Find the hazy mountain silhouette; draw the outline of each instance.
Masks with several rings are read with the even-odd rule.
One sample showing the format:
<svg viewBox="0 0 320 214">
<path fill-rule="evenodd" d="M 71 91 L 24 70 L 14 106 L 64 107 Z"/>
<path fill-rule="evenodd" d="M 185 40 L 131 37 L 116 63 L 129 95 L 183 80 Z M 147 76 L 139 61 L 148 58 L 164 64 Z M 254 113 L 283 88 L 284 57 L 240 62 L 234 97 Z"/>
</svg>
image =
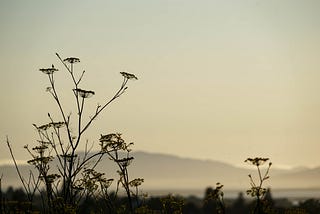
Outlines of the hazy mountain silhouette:
<svg viewBox="0 0 320 214">
<path fill-rule="evenodd" d="M 167 190 L 188 189 L 203 189 L 209 186 L 214 186 L 217 181 L 225 185 L 225 189 L 235 189 L 244 190 L 249 188 L 249 183 L 248 174 L 257 175 L 254 168 L 251 170 L 234 166 L 218 161 L 183 158 L 171 155 L 161 154 L 157 154 L 142 152 L 133 152 L 134 160 L 129 167 L 131 179 L 139 177 L 145 179 L 143 186 L 143 190 L 148 190 L 163 189 Z M 305 168 L 299 168 L 291 170 L 287 170 L 273 169 L 271 166 L 270 179 L 265 185 L 275 188 L 320 188 L 319 179 L 320 181 L 320 168 L 309 169 Z M 0 168 L 0 174 L 3 174 L 2 187 L 15 186 L 21 185 L 17 174 L 14 167 L 10 165 L 2 165 Z M 107 158 L 103 159 L 98 168 L 98 171 L 105 172 L 107 178 L 117 178 L 116 169 L 115 164 Z M 33 170 L 33 167 L 29 165 L 20 165 L 20 169 L 25 178 L 28 178 L 30 170 Z"/>
</svg>

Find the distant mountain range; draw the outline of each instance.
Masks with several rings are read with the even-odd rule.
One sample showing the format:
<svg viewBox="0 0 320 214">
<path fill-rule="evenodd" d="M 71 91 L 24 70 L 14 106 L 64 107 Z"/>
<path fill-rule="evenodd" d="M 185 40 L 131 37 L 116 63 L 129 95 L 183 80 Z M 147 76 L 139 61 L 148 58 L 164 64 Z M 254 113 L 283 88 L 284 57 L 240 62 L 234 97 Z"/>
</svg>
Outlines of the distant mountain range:
<svg viewBox="0 0 320 214">
<path fill-rule="evenodd" d="M 142 152 L 133 152 L 132 154 L 135 158 L 129 168 L 130 177 L 133 179 L 138 177 L 146 179 L 141 189 L 146 190 L 161 190 L 204 189 L 209 186 L 214 186 L 218 182 L 222 183 L 225 189 L 231 189 L 244 190 L 250 188 L 248 174 L 256 175 L 256 171 L 253 166 L 253 170 L 233 166 L 222 162 L 209 160 L 202 160 L 186 158 L 163 154 L 157 154 Z M 266 182 L 266 186 L 270 186 L 274 189 L 320 189 L 320 168 L 306 169 L 308 168 L 300 168 L 289 170 L 273 169 L 271 166 L 270 175 L 270 179 Z M 9 186 L 17 186 L 21 185 L 17 174 L 13 165 L 0 165 L 0 174 L 3 174 L 2 185 L 3 189 Z M 108 178 L 117 178 L 116 169 L 114 163 L 107 158 L 104 158 L 97 169 L 98 171 L 105 172 Z M 33 168 L 29 165 L 20 165 L 19 168 L 26 179 Z"/>
</svg>

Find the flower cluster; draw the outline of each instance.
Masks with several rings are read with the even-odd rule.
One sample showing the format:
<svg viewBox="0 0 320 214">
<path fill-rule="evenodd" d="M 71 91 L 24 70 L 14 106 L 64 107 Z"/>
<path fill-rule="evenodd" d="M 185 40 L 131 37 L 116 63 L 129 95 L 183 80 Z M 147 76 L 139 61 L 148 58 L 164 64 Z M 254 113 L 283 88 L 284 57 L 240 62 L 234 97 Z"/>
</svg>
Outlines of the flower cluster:
<svg viewBox="0 0 320 214">
<path fill-rule="evenodd" d="M 125 72 L 120 72 L 120 73 L 124 78 L 129 79 L 138 80 L 138 78 L 133 74 Z"/>
<path fill-rule="evenodd" d="M 107 179 L 102 183 L 104 184 L 103 187 L 107 189 L 108 188 L 109 188 L 114 180 L 115 179 L 110 178 L 112 179 Z"/>
<path fill-rule="evenodd" d="M 45 124 L 38 127 L 34 124 L 35 127 L 39 130 L 45 131 L 50 128 L 58 128 L 56 129 L 62 128 L 65 124 L 65 122 L 50 122 L 52 123 Z"/>
<path fill-rule="evenodd" d="M 49 147 L 43 144 L 39 145 L 41 146 L 37 146 L 31 149 L 33 150 L 40 154 L 41 154 L 45 153 L 43 152 Z"/>
<path fill-rule="evenodd" d="M 62 128 L 65 124 L 65 122 L 52 122 L 50 123 L 51 127 L 58 128 L 56 129 Z"/>
<path fill-rule="evenodd" d="M 114 160 L 124 168 L 128 167 L 131 163 L 134 158 L 132 157 L 128 157 L 126 158 L 118 159 Z"/>
<path fill-rule="evenodd" d="M 223 185 L 218 182 L 217 184 L 216 182 L 216 187 L 213 192 L 213 195 L 211 195 L 215 198 L 223 197 L 224 195 L 223 191 L 222 190 L 222 189 L 224 185 Z"/>
<path fill-rule="evenodd" d="M 83 175 L 81 179 L 79 180 L 79 184 L 77 185 L 77 189 L 85 189 L 89 192 L 94 193 L 97 189 L 98 191 L 99 186 L 102 188 L 107 189 L 110 187 L 114 179 L 107 179 L 103 176 L 106 174 L 98 172 L 93 169 L 84 169 L 83 173 L 81 174 Z"/>
<path fill-rule="evenodd" d="M 268 158 L 261 158 L 257 157 L 255 158 L 248 158 L 244 161 L 247 162 L 249 162 L 253 165 L 258 166 L 262 165 L 270 159 Z M 270 162 L 269 164 L 271 165 L 272 163 Z"/>
<path fill-rule="evenodd" d="M 252 197 L 262 196 L 265 195 L 266 191 L 267 193 L 267 189 L 266 188 L 256 187 L 252 186 L 254 187 L 250 187 L 252 188 L 248 190 L 247 189 L 246 194 L 251 196 Z"/>
<path fill-rule="evenodd" d="M 52 74 L 57 71 L 59 70 L 53 67 L 55 66 L 53 64 L 51 68 L 42 68 L 38 70 L 44 73 L 44 74 L 48 74 L 48 75 Z"/>
<path fill-rule="evenodd" d="M 269 161 L 269 158 L 262 158 L 258 157 L 254 158 L 248 158 L 244 161 L 247 162 L 248 162 L 257 167 L 258 173 L 258 181 L 255 181 L 250 173 L 248 176 L 250 179 L 251 188 L 245 192 L 249 195 L 251 195 L 251 197 L 255 197 L 259 198 L 265 195 L 266 191 L 267 191 L 265 187 L 264 189 L 262 186 L 264 181 L 265 181 L 270 178 L 269 173 L 269 171 L 272 164 L 273 163 L 269 162 L 268 167 L 265 171 L 265 172 L 263 175 L 260 168 L 261 164 L 262 165 Z"/>
<path fill-rule="evenodd" d="M 42 164 L 46 165 L 47 164 L 54 159 L 53 158 L 52 156 L 51 156 L 47 156 L 49 157 L 35 157 L 32 159 L 27 161 L 27 163 L 31 164 L 32 165 L 38 166 L 38 165 Z"/>
<path fill-rule="evenodd" d="M 73 90 L 77 97 L 78 96 L 79 96 L 83 98 L 88 98 L 92 97 L 95 93 L 94 91 L 85 90 L 78 88 L 74 89 Z"/>
<path fill-rule="evenodd" d="M 205 202 L 207 203 L 211 200 L 213 200 L 218 201 L 223 199 L 224 194 L 222 190 L 222 189 L 224 185 L 223 186 L 220 182 L 216 183 L 216 185 L 215 189 L 209 188 L 208 188 Z"/>
<path fill-rule="evenodd" d="M 141 185 L 143 185 L 141 184 L 145 181 L 144 180 L 143 178 L 138 178 L 131 180 L 129 183 L 129 185 L 132 187 L 137 187 Z"/>
<path fill-rule="evenodd" d="M 80 62 L 80 59 L 75 57 L 70 57 L 65 59 L 64 58 L 63 62 L 67 62 L 71 64 L 78 63 Z"/>
<path fill-rule="evenodd" d="M 207 189 L 206 193 L 205 202 L 207 204 L 212 203 L 210 202 L 215 202 L 216 206 L 216 210 L 218 214 L 223 213 L 225 213 L 225 206 L 223 196 L 224 198 L 224 194 L 222 190 L 223 186 L 222 184 L 218 182 L 216 185 L 215 189 L 211 188 L 211 187 Z"/>
<path fill-rule="evenodd" d="M 102 152 L 103 151 L 116 150 L 124 150 L 126 149 L 126 145 L 124 140 L 122 138 L 120 133 L 111 133 L 113 134 L 101 135 L 101 136 L 99 140 L 100 142 Z"/>
</svg>

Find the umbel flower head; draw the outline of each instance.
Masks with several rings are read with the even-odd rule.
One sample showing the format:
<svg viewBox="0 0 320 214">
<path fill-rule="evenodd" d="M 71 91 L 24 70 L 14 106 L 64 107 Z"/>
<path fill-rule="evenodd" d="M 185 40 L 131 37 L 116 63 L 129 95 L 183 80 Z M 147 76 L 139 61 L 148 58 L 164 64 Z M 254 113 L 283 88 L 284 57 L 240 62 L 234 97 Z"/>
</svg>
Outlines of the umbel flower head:
<svg viewBox="0 0 320 214">
<path fill-rule="evenodd" d="M 78 63 L 80 62 L 80 59 L 75 57 L 70 57 L 65 59 L 62 61 L 67 62 L 71 64 Z"/>
<path fill-rule="evenodd" d="M 39 145 L 41 146 L 37 146 L 31 149 L 35 151 L 38 153 L 42 153 L 49 147 L 45 145 Z"/>
<path fill-rule="evenodd" d="M 53 128 L 58 128 L 56 129 L 62 128 L 65 124 L 65 122 L 50 122 L 52 123 L 45 124 L 38 127 L 37 125 L 33 124 L 38 130 L 46 131 L 47 130 L 52 127 Z"/>
<path fill-rule="evenodd" d="M 105 151 L 109 150 L 110 149 L 117 150 L 122 149 L 124 150 L 126 146 L 125 142 L 122 138 L 120 133 L 111 133 L 113 134 L 101 135 L 101 136 L 99 140 L 100 141 L 101 149 Z"/>
<path fill-rule="evenodd" d="M 50 123 L 51 127 L 58 128 L 60 128 L 64 126 L 65 124 L 65 122 L 52 122 Z"/>
<path fill-rule="evenodd" d="M 53 160 L 53 157 L 52 156 L 44 157 L 39 157 L 37 156 L 32 159 L 27 161 L 27 163 L 32 164 L 30 165 L 34 165 L 36 166 L 40 164 L 45 164 L 45 165 L 49 163 L 49 162 Z"/>
<path fill-rule="evenodd" d="M 108 179 L 104 182 L 103 183 L 103 187 L 107 189 L 108 188 L 109 188 L 114 180 L 115 179 Z"/>
<path fill-rule="evenodd" d="M 74 93 L 78 96 L 82 97 L 83 98 L 88 98 L 92 97 L 95 93 L 94 91 L 89 91 L 78 88 L 74 89 L 73 88 Z"/>
<path fill-rule="evenodd" d="M 247 162 L 248 162 L 252 164 L 253 165 L 258 166 L 262 165 L 270 159 L 268 158 L 261 158 L 258 157 L 254 158 L 248 158 L 244 161 Z M 268 164 L 271 165 L 271 163 Z"/>
<path fill-rule="evenodd" d="M 262 196 L 266 194 L 267 190 L 266 188 L 258 187 L 253 187 L 255 186 L 251 187 L 252 188 L 248 190 L 247 189 L 246 194 L 251 196 L 252 197 L 258 196 Z"/>
<path fill-rule="evenodd" d="M 125 72 L 120 72 L 120 73 L 124 78 L 129 79 L 138 80 L 138 78 L 133 74 Z"/>
<path fill-rule="evenodd" d="M 129 185 L 132 187 L 137 187 L 141 185 L 144 181 L 144 179 L 142 178 L 138 178 L 131 180 L 129 183 Z"/>
<path fill-rule="evenodd" d="M 114 160 L 123 167 L 125 168 L 129 166 L 134 158 L 132 157 L 129 157 L 125 158 Z"/>
<path fill-rule="evenodd" d="M 58 69 L 54 68 L 54 66 L 53 64 L 51 68 L 42 68 L 38 70 L 44 73 L 44 74 L 48 74 L 48 75 L 52 74 L 56 71 L 58 71 Z"/>
</svg>

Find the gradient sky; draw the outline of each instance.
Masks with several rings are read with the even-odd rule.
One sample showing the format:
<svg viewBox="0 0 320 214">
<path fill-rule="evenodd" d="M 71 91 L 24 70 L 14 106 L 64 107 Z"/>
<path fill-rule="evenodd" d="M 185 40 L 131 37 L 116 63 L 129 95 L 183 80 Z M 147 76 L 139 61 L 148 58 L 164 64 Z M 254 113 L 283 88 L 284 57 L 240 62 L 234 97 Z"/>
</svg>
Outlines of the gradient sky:
<svg viewBox="0 0 320 214">
<path fill-rule="evenodd" d="M 316 0 L 136 0 L 47 1 L 39 0 L 1 0 L 0 5 L 0 63 L 1 67 L 0 90 L 1 107 L 0 116 L 1 159 L 8 159 L 9 155 L 5 143 L 5 136 L 9 136 L 18 160 L 28 159 L 28 154 L 21 148 L 26 144 L 32 145 L 37 138 L 32 123 L 43 124 L 48 122 L 47 112 L 60 119 L 53 101 L 45 90 L 48 78 L 37 69 L 53 65 L 60 69 L 56 76 L 62 97 L 69 104 L 64 107 L 72 109 L 72 87 L 68 84 L 66 72 L 55 56 L 55 51 L 64 57 L 74 56 L 81 58 L 81 64 L 75 65 L 80 73 L 85 68 L 86 74 L 82 87 L 96 92 L 87 109 L 88 116 L 98 102 L 102 103 L 104 98 L 110 98 L 122 81 L 120 71 L 126 70 L 139 76 L 139 81 L 130 82 L 128 92 L 109 107 L 98 119 L 86 137 L 92 142 L 96 142 L 100 135 L 112 132 L 122 132 L 126 140 L 135 142 L 134 150 L 174 154 L 184 157 L 219 160 L 242 166 L 245 158 L 258 156 L 269 157 L 278 166 L 320 166 L 320 147 L 320 1 Z"/>
</svg>

